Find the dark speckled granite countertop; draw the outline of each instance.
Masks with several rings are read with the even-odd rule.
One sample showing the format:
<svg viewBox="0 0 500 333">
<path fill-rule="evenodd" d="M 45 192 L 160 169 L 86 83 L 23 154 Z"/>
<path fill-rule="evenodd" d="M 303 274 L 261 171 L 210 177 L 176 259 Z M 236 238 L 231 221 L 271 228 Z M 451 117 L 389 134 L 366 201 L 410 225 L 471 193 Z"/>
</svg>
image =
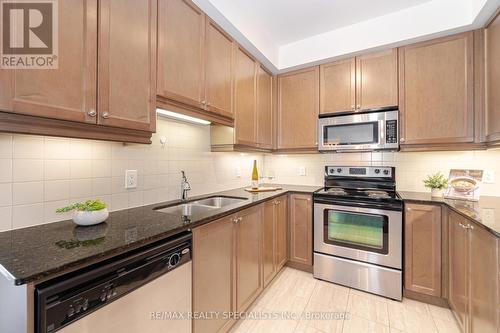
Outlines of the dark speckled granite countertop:
<svg viewBox="0 0 500 333">
<path fill-rule="evenodd" d="M 0 233 L 0 273 L 18 285 L 43 280 L 126 252 L 147 244 L 160 240 L 231 214 L 243 209 L 289 192 L 298 193 L 313 193 L 319 186 L 307 186 L 279 185 L 273 184 L 273 186 L 282 186 L 282 190 L 252 194 L 240 189 L 231 190 L 204 195 L 197 198 L 219 195 L 248 198 L 245 201 L 208 212 L 191 216 L 190 221 L 183 221 L 182 216 L 157 212 L 152 208 L 180 201 L 173 201 L 113 212 L 105 223 L 90 227 L 78 227 L 70 220 L 42 225 Z"/>
<path fill-rule="evenodd" d="M 500 238 L 500 197 L 484 196 L 480 197 L 478 202 L 440 198 L 435 198 L 431 197 L 430 193 L 397 191 L 404 201 L 408 201 L 422 203 L 434 203 L 443 204 L 460 214 L 472 220 L 486 229 L 496 236 Z"/>
</svg>

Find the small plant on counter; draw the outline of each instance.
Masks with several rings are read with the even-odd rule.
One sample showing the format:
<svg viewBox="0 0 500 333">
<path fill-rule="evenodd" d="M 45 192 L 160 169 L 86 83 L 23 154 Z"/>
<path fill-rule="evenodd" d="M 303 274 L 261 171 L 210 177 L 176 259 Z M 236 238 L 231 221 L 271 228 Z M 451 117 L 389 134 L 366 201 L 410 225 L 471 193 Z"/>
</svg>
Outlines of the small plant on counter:
<svg viewBox="0 0 500 333">
<path fill-rule="evenodd" d="M 105 203 L 99 199 L 94 200 L 88 200 L 84 202 L 75 203 L 58 209 L 57 208 L 56 212 L 61 213 L 65 212 L 74 211 L 73 220 L 77 225 L 86 226 L 94 225 L 103 222 L 108 218 L 109 214 L 106 203 Z"/>
<path fill-rule="evenodd" d="M 59 213 L 65 212 L 68 212 L 73 210 L 82 211 L 96 211 L 101 210 L 107 208 L 107 205 L 99 199 L 95 199 L 97 200 L 88 200 L 84 202 L 75 203 L 58 209 L 55 211 Z"/>
<path fill-rule="evenodd" d="M 448 186 L 448 179 L 441 173 L 439 172 L 433 175 L 429 175 L 424 181 L 424 183 L 425 187 L 430 188 L 432 191 L 432 196 L 435 197 L 442 197 L 443 195 L 443 190 L 447 188 Z"/>
</svg>

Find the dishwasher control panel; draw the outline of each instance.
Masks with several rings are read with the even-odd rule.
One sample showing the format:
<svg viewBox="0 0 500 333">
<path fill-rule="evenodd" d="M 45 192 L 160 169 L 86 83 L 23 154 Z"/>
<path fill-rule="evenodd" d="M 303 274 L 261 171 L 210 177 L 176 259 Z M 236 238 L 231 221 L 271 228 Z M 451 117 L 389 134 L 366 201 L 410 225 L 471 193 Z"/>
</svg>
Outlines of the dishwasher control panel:
<svg viewBox="0 0 500 333">
<path fill-rule="evenodd" d="M 186 237 L 182 237 L 137 251 L 127 256 L 100 266 L 98 263 L 91 269 L 85 271 L 72 273 L 68 278 L 59 278 L 53 283 L 48 282 L 35 289 L 37 326 L 36 333 L 50 333 L 55 332 L 88 314 L 123 296 L 160 276 L 165 274 L 179 266 L 191 261 L 191 232 Z"/>
</svg>

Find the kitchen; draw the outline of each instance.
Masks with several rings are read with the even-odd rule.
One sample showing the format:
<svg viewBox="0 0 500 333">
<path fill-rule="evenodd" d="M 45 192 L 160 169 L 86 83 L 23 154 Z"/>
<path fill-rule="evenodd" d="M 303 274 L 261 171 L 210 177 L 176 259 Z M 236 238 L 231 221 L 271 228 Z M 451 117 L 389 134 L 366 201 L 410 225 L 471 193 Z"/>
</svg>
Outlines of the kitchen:
<svg viewBox="0 0 500 333">
<path fill-rule="evenodd" d="M 500 172 L 500 93 L 500 3 L 496 0 L 419 0 L 372 2 L 315 1 L 306 7 L 303 2 L 200 0 L 49 0 L 38 3 L 1 0 L 3 46 L 0 79 L 0 332 L 258 332 L 417 332 L 498 332 L 500 325 L 499 253 L 500 197 L 495 178 Z"/>
</svg>

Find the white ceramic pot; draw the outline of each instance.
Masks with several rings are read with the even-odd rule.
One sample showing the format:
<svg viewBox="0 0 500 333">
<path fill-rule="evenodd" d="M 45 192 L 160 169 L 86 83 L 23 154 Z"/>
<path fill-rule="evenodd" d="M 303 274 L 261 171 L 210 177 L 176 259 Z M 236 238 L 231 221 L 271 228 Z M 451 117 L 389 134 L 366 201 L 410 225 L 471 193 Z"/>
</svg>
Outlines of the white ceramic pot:
<svg viewBox="0 0 500 333">
<path fill-rule="evenodd" d="M 437 198 L 442 198 L 444 193 L 444 190 L 442 189 L 432 189 L 431 192 L 431 196 Z"/>
<path fill-rule="evenodd" d="M 98 224 L 103 222 L 108 218 L 109 214 L 109 212 L 107 208 L 106 208 L 96 211 L 75 211 L 75 212 L 72 219 L 77 225 L 84 226 L 89 226 Z"/>
</svg>

